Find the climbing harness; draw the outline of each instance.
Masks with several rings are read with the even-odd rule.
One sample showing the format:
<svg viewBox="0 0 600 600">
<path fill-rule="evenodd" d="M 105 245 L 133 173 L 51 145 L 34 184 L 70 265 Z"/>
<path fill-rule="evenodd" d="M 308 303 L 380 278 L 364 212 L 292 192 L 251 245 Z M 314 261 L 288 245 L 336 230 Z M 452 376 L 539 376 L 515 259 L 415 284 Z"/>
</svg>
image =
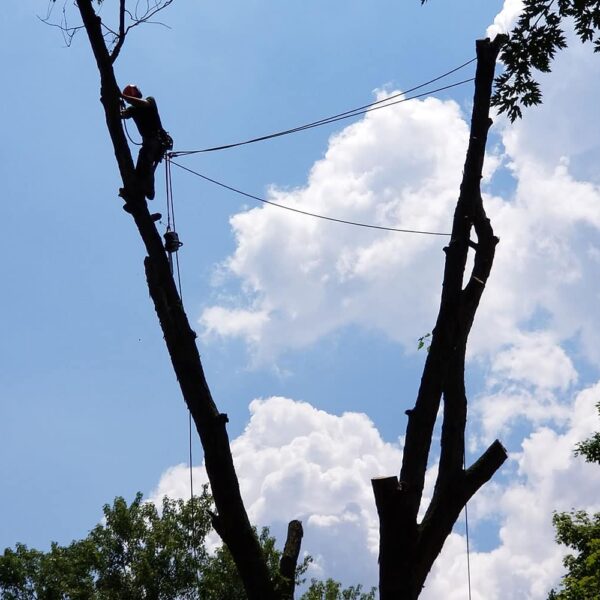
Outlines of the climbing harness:
<svg viewBox="0 0 600 600">
<path fill-rule="evenodd" d="M 158 133 L 157 138 L 161 145 L 163 150 L 163 157 L 169 152 L 173 149 L 173 145 L 174 143 L 172 138 L 166 130 L 160 129 Z"/>
<path fill-rule="evenodd" d="M 179 239 L 177 232 L 168 229 L 164 235 L 165 245 L 165 250 L 170 254 L 178 251 L 183 244 Z"/>
</svg>

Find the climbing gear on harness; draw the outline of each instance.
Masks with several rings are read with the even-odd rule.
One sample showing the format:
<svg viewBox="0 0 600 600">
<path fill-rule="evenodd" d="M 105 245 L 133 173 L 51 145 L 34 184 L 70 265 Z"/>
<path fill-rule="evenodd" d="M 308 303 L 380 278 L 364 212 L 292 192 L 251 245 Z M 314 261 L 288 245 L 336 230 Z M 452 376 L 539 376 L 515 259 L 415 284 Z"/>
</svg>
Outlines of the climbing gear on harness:
<svg viewBox="0 0 600 600">
<path fill-rule="evenodd" d="M 166 251 L 170 254 L 178 251 L 183 244 L 179 239 L 178 234 L 174 231 L 167 227 L 167 231 L 164 235 L 165 242 L 164 246 Z"/>
<path fill-rule="evenodd" d="M 161 161 L 163 157 L 164 159 L 165 154 L 173 149 L 173 140 L 169 133 L 162 129 L 157 133 L 157 139 L 161 146 L 162 152 Z"/>
</svg>

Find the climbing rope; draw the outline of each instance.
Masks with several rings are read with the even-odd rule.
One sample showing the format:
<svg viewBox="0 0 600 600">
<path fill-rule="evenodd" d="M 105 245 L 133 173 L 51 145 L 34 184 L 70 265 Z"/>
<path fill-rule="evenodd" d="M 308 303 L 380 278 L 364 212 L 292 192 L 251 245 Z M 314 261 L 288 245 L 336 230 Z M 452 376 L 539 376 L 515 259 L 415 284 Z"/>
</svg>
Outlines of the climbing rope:
<svg viewBox="0 0 600 600">
<path fill-rule="evenodd" d="M 170 157 L 166 154 L 165 159 L 166 191 L 167 211 L 167 227 L 164 235 L 165 243 L 165 249 L 168 254 L 169 263 L 172 275 L 177 276 L 177 282 L 180 299 L 183 302 L 179 260 L 178 255 L 179 248 L 183 245 L 180 241 L 176 230 L 175 213 L 173 199 L 173 195 L 171 171 L 171 162 Z M 175 255 L 175 264 L 174 266 L 173 255 Z"/>
<path fill-rule="evenodd" d="M 165 157 L 165 179 L 166 197 L 167 227 L 164 235 L 165 243 L 165 250 L 168 256 L 171 273 L 176 279 L 176 283 L 181 303 L 183 302 L 180 267 L 178 251 L 182 244 L 179 240 L 176 230 L 175 208 L 173 196 L 173 190 L 171 172 L 171 160 L 167 153 Z M 188 460 L 190 495 L 191 524 L 192 532 L 191 540 L 192 546 L 192 551 L 197 561 L 197 550 L 194 544 L 195 540 L 196 524 L 194 505 L 193 460 L 193 421 L 191 412 L 188 408 Z M 200 580 L 199 570 L 198 572 L 198 585 Z M 175 256 L 175 261 L 173 261 L 173 253 Z"/>
<path fill-rule="evenodd" d="M 171 153 L 173 157 L 219 151 L 234 148 L 268 140 L 318 127 L 365 114 L 370 112 L 443 91 L 474 81 L 474 78 L 470 78 L 418 94 L 406 97 L 407 95 L 430 85 L 435 82 L 445 78 L 476 61 L 475 57 L 444 73 L 406 90 L 376 101 L 342 112 L 291 128 L 236 142 L 199 149 L 178 151 Z"/>
<path fill-rule="evenodd" d="M 133 140 L 129 132 L 127 127 L 127 123 L 126 119 L 123 119 L 123 123 L 125 132 L 128 139 L 132 144 L 137 146 L 141 146 L 142 144 L 141 142 L 137 142 Z"/>
<path fill-rule="evenodd" d="M 464 508 L 465 518 L 465 527 L 466 547 L 467 571 L 468 593 L 468 599 L 472 600 L 471 579 L 470 554 L 469 524 L 468 521 L 468 501 L 467 501 Z M 466 452 L 465 447 L 463 441 L 463 470 L 466 470 Z M 465 424 L 465 434 L 466 432 L 466 422 Z"/>
</svg>

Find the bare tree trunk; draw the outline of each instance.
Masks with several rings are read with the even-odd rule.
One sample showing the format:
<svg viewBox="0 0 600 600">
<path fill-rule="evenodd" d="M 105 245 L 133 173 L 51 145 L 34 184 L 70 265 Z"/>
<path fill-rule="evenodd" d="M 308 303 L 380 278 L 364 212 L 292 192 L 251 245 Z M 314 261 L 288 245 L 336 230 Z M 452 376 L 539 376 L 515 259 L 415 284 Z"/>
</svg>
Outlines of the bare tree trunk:
<svg viewBox="0 0 600 600">
<path fill-rule="evenodd" d="M 413 600 L 418 597 L 431 568 L 460 513 L 469 499 L 495 472 L 507 458 L 506 451 L 497 439 L 469 469 L 464 468 L 464 438 L 467 410 L 464 376 L 466 343 L 483 290 L 492 266 L 497 240 L 483 207 L 480 187 L 488 130 L 490 126 L 489 107 L 496 60 L 503 38 L 477 40 L 477 66 L 470 138 L 459 197 L 454 216 L 451 241 L 445 249 L 446 259 L 440 308 L 424 369 L 415 407 L 407 412 L 408 420 L 400 479 L 393 477 L 374 479 L 372 483 L 380 522 L 380 600 Z M 440 462 L 433 498 L 421 523 L 417 522 L 435 422 L 442 396 L 444 401 Z M 463 289 L 463 281 L 469 247 L 475 250 L 474 266 L 467 284 Z M 469 240 L 472 226 L 477 236 L 477 244 Z"/>
<path fill-rule="evenodd" d="M 101 85 L 101 102 L 104 108 L 107 125 L 124 186 L 122 194 L 138 229 L 147 253 L 144 263 L 149 290 L 157 313 L 174 369 L 185 401 L 190 411 L 203 445 L 206 468 L 218 514 L 213 515 L 213 525 L 231 552 L 250 600 L 275 600 L 279 595 L 275 590 L 257 537 L 250 524 L 242 499 L 232 457 L 226 428 L 227 416 L 218 412 L 208 387 L 195 341 L 196 335 L 190 326 L 175 285 L 162 241 L 148 210 L 141 183 L 137 178 L 129 148 L 123 131 L 120 114 L 120 93 L 112 67 L 113 59 L 104 42 L 100 17 L 94 11 L 91 0 L 76 0 L 99 70 Z"/>
</svg>

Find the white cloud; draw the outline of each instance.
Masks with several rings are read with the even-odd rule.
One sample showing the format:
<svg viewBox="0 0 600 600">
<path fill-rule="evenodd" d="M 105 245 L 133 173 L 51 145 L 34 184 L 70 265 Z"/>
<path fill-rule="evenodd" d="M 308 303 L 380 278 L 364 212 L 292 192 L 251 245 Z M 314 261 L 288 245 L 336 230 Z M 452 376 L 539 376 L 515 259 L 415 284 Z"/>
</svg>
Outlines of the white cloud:
<svg viewBox="0 0 600 600">
<path fill-rule="evenodd" d="M 470 356 L 490 356 L 502 348 L 505 360 L 512 356 L 511 376 L 516 376 L 517 350 L 524 359 L 523 340 L 538 332 L 551 338 L 553 365 L 520 371 L 519 377 L 530 377 L 533 384 L 541 386 L 544 373 L 549 377 L 545 387 L 563 387 L 574 379 L 562 344 L 569 340 L 580 344 L 586 359 L 600 365 L 600 350 L 593 333 L 600 327 L 596 306 L 600 290 L 596 275 L 600 250 L 596 240 L 600 222 L 600 188 L 593 181 L 579 178 L 600 160 L 600 121 L 588 119 L 595 93 L 583 94 L 584 86 L 598 87 L 600 62 L 579 46 L 561 54 L 553 77 L 545 81 L 545 105 L 528 110 L 524 121 L 511 126 L 500 119 L 504 155 L 492 154 L 487 162 L 485 203 L 500 242 L 493 271 L 476 320 L 469 348 Z M 267 207 L 252 209 L 231 218 L 238 247 L 224 265 L 243 290 L 235 303 L 208 307 L 200 317 L 206 335 L 235 336 L 245 339 L 256 363 L 272 361 L 280 352 L 306 346 L 350 324 L 374 330 L 402 343 L 408 351 L 414 351 L 416 338 L 431 329 L 438 302 L 443 262 L 443 238 L 376 232 L 328 223 Z M 372 113 L 332 138 L 324 158 L 314 164 L 305 186 L 290 191 L 271 187 L 268 198 L 296 208 L 357 221 L 438 231 L 448 230 L 458 190 L 467 138 L 467 125 L 456 103 L 430 99 L 407 102 L 392 109 Z M 563 75 L 572 90 L 581 95 L 586 111 L 572 111 L 572 101 L 564 92 Z M 515 191 L 502 198 L 493 193 L 497 180 L 513 179 Z M 579 65 L 585 66 L 585 76 L 579 73 Z"/>
<path fill-rule="evenodd" d="M 252 209 L 231 218 L 238 248 L 227 262 L 228 271 L 239 280 L 248 297 L 243 312 L 245 321 L 251 320 L 252 328 L 240 327 L 240 308 L 236 306 L 205 309 L 200 321 L 211 334 L 244 336 L 256 358 L 264 360 L 288 348 L 302 347 L 345 325 L 357 323 L 412 344 L 430 325 L 438 299 L 445 238 L 372 231 L 320 221 L 267 207 Z M 392 109 L 372 112 L 331 139 L 325 157 L 314 164 L 306 186 L 291 191 L 271 187 L 268 199 L 299 209 L 350 220 L 397 227 L 447 232 L 457 193 L 467 139 L 467 127 L 455 102 L 430 99 L 404 103 Z"/>
<path fill-rule="evenodd" d="M 514 345 L 505 350 L 498 353 L 492 358 L 492 371 L 499 380 L 508 380 L 528 382 L 539 388 L 546 389 L 558 388 L 564 391 L 577 380 L 577 374 L 572 362 L 563 349 L 552 340 L 549 335 L 542 333 L 530 333 L 521 335 Z"/>
<path fill-rule="evenodd" d="M 492 40 L 496 35 L 508 33 L 512 28 L 522 10 L 524 5 L 522 0 L 505 0 L 502 10 L 497 14 L 492 25 L 490 25 L 487 29 L 486 35 Z"/>
<path fill-rule="evenodd" d="M 257 525 L 271 525 L 274 531 L 283 531 L 283 525 L 295 518 L 302 520 L 305 532 L 303 549 L 315 557 L 326 576 L 342 579 L 348 583 L 376 584 L 377 575 L 378 523 L 369 479 L 381 475 L 394 475 L 400 470 L 401 450 L 399 446 L 385 443 L 366 415 L 348 412 L 338 417 L 319 410 L 304 402 L 297 402 L 281 397 L 253 401 L 250 405 L 251 418 L 245 430 L 231 445 L 242 492 L 250 518 Z M 189 471 L 185 465 L 178 465 L 164 473 L 152 497 L 155 502 L 164 496 L 189 497 Z M 195 486 L 208 481 L 202 465 L 194 468 Z"/>
<path fill-rule="evenodd" d="M 383 442 L 371 422 L 365 415 L 350 412 L 336 417 L 306 403 L 279 397 L 253 401 L 250 406 L 251 418 L 246 430 L 231 444 L 242 491 L 251 520 L 260 525 L 271 525 L 274 531 L 283 531 L 283 524 L 293 518 L 301 518 L 305 529 L 303 549 L 317 558 L 316 573 L 351 583 L 375 584 L 377 577 L 378 524 L 370 483 L 372 476 L 396 474 L 401 462 L 401 447 Z M 519 451 L 511 455 L 512 475 L 489 484 L 471 503 L 471 528 L 474 532 L 482 520 L 499 519 L 499 544 L 490 551 L 480 551 L 475 540 L 471 540 L 471 562 L 473 597 L 483 600 L 544 599 L 561 572 L 562 549 L 555 544 L 551 520 L 553 510 L 569 510 L 574 507 L 597 511 L 600 507 L 600 480 L 597 476 L 598 467 L 573 456 L 573 445 L 600 427 L 595 405 L 600 399 L 599 383 L 578 394 L 570 405 L 563 434 L 541 426 L 524 440 Z M 426 584 L 423 600 L 464 598 L 466 593 L 466 548 L 464 536 L 454 533 L 449 539 Z M 153 496 L 156 501 L 165 494 L 183 497 L 189 496 L 189 474 L 184 464 L 169 470 L 163 475 Z M 195 467 L 196 485 L 207 480 L 203 467 Z M 430 489 L 436 471 L 430 468 L 427 485 Z"/>
<path fill-rule="evenodd" d="M 228 309 L 218 306 L 214 306 L 207 309 L 204 313 L 204 321 L 206 324 L 205 336 L 209 336 L 213 333 L 224 335 L 242 336 L 249 340 L 254 340 L 258 338 L 260 330 L 268 319 L 267 312 L 259 310 Z"/>
</svg>

